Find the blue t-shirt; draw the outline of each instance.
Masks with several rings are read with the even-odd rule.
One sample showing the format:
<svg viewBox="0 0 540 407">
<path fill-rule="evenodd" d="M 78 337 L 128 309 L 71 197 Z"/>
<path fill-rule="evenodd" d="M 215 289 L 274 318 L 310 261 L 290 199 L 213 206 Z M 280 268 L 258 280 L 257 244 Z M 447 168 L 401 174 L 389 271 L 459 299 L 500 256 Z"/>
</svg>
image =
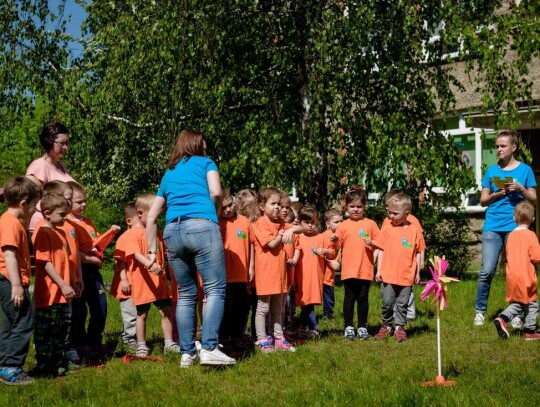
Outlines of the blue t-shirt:
<svg viewBox="0 0 540 407">
<path fill-rule="evenodd" d="M 218 220 L 215 206 L 210 197 L 209 189 L 207 179 L 207 173 L 210 171 L 218 171 L 216 164 L 209 158 L 201 156 L 193 156 L 188 159 L 183 159 L 178 162 L 173 170 L 167 169 L 161 181 L 161 183 L 157 192 L 157 196 L 162 197 L 166 200 L 167 209 L 166 214 L 166 225 L 181 216 L 192 218 L 201 218 L 208 219 L 218 224 Z"/>
<path fill-rule="evenodd" d="M 485 221 L 483 231 L 489 231 L 506 232 L 511 231 L 516 228 L 516 224 L 513 218 L 515 206 L 524 199 L 522 194 L 516 191 L 508 191 L 507 195 L 492 202 L 486 209 Z M 488 168 L 481 183 L 482 188 L 489 188 L 491 193 L 499 191 L 505 182 L 518 182 L 526 188 L 536 187 L 536 181 L 531 167 L 524 163 L 520 163 L 517 167 L 511 170 L 503 170 L 498 165 L 494 165 Z M 497 187 L 496 183 L 500 184 Z"/>
</svg>

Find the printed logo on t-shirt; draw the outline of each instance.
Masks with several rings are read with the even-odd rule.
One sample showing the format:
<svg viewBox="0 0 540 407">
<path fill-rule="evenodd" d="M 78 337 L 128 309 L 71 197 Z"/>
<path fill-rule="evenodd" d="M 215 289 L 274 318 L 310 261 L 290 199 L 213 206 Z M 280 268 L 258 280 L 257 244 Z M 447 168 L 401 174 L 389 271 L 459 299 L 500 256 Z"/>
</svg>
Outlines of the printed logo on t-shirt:
<svg viewBox="0 0 540 407">
<path fill-rule="evenodd" d="M 312 254 L 316 256 L 317 256 L 316 249 L 317 251 L 316 247 L 312 247 Z"/>
<path fill-rule="evenodd" d="M 96 234 L 94 230 L 91 230 L 90 233 L 91 237 L 94 239 L 96 238 Z"/>
<path fill-rule="evenodd" d="M 369 238 L 369 234 L 365 232 L 366 231 L 362 228 L 358 231 L 358 235 L 362 238 Z"/>
<path fill-rule="evenodd" d="M 407 239 L 408 238 L 403 238 L 402 241 L 402 246 L 407 248 L 411 249 L 413 248 L 413 244 L 409 243 Z"/>
<path fill-rule="evenodd" d="M 238 229 L 236 232 L 237 237 L 240 239 L 247 239 L 247 235 L 242 229 Z"/>
<path fill-rule="evenodd" d="M 75 239 L 76 235 L 75 230 L 73 229 L 70 230 L 70 235 L 72 239 Z"/>
</svg>

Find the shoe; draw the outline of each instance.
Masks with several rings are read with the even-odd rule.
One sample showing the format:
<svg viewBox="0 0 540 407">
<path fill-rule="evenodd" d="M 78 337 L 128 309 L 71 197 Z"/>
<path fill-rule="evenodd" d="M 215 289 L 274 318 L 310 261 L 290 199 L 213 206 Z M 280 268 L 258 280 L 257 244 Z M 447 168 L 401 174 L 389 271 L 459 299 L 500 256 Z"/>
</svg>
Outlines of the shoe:
<svg viewBox="0 0 540 407">
<path fill-rule="evenodd" d="M 316 340 L 320 339 L 320 332 L 317 330 L 310 330 L 307 334 L 307 339 L 310 340 Z"/>
<path fill-rule="evenodd" d="M 177 343 L 173 343 L 169 345 L 164 347 L 164 353 L 180 353 L 180 347 Z"/>
<path fill-rule="evenodd" d="M 388 326 L 383 325 L 380 329 L 379 331 L 374 337 L 375 340 L 383 340 L 383 339 L 392 335 L 392 328 Z"/>
<path fill-rule="evenodd" d="M 475 318 L 473 322 L 473 325 L 476 326 L 480 326 L 484 325 L 485 319 L 483 314 L 481 313 L 477 313 Z"/>
<path fill-rule="evenodd" d="M 523 323 L 520 317 L 519 316 L 515 316 L 510 322 L 513 329 L 520 330 L 523 328 Z"/>
<path fill-rule="evenodd" d="M 134 352 L 136 352 L 137 348 L 137 342 L 135 340 L 131 340 L 127 342 L 126 345 L 128 349 Z"/>
<path fill-rule="evenodd" d="M 148 348 L 146 347 L 137 347 L 136 352 L 136 356 L 139 357 L 144 357 L 148 356 Z"/>
<path fill-rule="evenodd" d="M 180 367 L 183 368 L 187 368 L 192 366 L 199 358 L 198 354 L 196 353 L 192 355 L 188 354 L 189 353 L 184 353 L 181 358 Z"/>
<path fill-rule="evenodd" d="M 225 365 L 232 365 L 236 364 L 236 360 L 228 356 L 222 352 L 217 347 L 212 350 L 203 349 L 199 352 L 200 364 L 203 365 L 212 365 L 216 366 Z"/>
<path fill-rule="evenodd" d="M 511 336 L 510 335 L 508 331 L 507 324 L 502 317 L 498 317 L 494 320 L 494 324 L 497 330 L 497 332 L 499 336 L 499 338 L 503 339 L 507 339 Z"/>
<path fill-rule="evenodd" d="M 281 350 L 285 351 L 296 352 L 296 348 L 290 343 L 285 339 L 278 339 L 275 341 L 274 348 L 277 350 Z"/>
<path fill-rule="evenodd" d="M 306 330 L 301 328 L 298 328 L 295 335 L 295 338 L 299 340 L 304 340 L 309 339 L 309 331 Z M 289 338 L 285 338 L 288 340 L 289 340 Z"/>
<path fill-rule="evenodd" d="M 274 349 L 271 343 L 265 340 L 257 343 L 256 343 L 259 349 L 262 353 L 269 353 L 273 351 Z"/>
<path fill-rule="evenodd" d="M 347 326 L 344 331 L 344 337 L 349 340 L 354 340 L 355 338 L 355 331 L 353 327 L 349 326 Z"/>
<path fill-rule="evenodd" d="M 9 385 L 24 385 L 31 384 L 32 380 L 30 376 L 20 368 L 7 367 L 0 370 L 0 382 Z"/>
<path fill-rule="evenodd" d="M 397 342 L 401 342 L 407 340 L 407 335 L 405 330 L 401 326 L 397 326 L 394 333 L 394 338 L 395 338 Z"/>
<path fill-rule="evenodd" d="M 83 358 L 89 358 L 96 357 L 98 354 L 97 350 L 94 348 L 90 346 L 84 346 L 77 349 L 77 351 L 78 355 Z"/>
<path fill-rule="evenodd" d="M 266 338 L 266 341 L 270 343 L 272 345 L 274 342 L 274 338 L 270 335 L 269 334 Z"/>
<path fill-rule="evenodd" d="M 108 358 L 113 356 L 114 354 L 114 350 L 108 346 L 104 344 L 100 344 L 97 348 L 97 351 L 100 355 Z"/>
<path fill-rule="evenodd" d="M 202 346 L 200 341 L 196 340 L 195 343 L 195 347 L 198 353 L 202 348 Z"/>
<path fill-rule="evenodd" d="M 359 327 L 357 331 L 357 338 L 360 340 L 367 340 L 371 338 L 371 337 L 368 332 L 367 328 L 363 327 Z"/>
<path fill-rule="evenodd" d="M 536 332 L 531 332 L 529 333 L 525 333 L 524 336 L 524 340 L 528 341 L 539 340 L 540 340 L 540 333 Z"/>
<path fill-rule="evenodd" d="M 82 363 L 81 359 L 78 354 L 77 350 L 73 348 L 72 348 L 67 352 L 67 356 L 70 362 L 71 362 L 78 365 Z"/>
</svg>

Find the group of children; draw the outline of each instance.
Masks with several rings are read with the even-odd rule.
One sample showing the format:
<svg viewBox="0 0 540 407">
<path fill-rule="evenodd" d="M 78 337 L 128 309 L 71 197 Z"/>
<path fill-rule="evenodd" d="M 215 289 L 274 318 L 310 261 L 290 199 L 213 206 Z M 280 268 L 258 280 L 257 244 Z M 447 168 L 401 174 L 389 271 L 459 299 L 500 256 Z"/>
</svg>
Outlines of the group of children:
<svg viewBox="0 0 540 407">
<path fill-rule="evenodd" d="M 369 289 L 373 280 L 381 283 L 382 326 L 373 339 L 381 340 L 392 335 L 399 342 L 408 338 L 404 326 L 414 315 L 413 285 L 419 282 L 425 249 L 423 232 L 419 222 L 411 213 L 411 198 L 402 192 L 390 191 L 385 197 L 387 217 L 381 227 L 365 216 L 367 197 L 364 190 L 355 186 L 346 193 L 343 208 L 327 210 L 325 214 L 326 232 L 318 233 L 319 220 L 316 208 L 293 203 L 285 192 L 269 186 L 257 193 L 245 189 L 234 196 L 225 188 L 219 219 L 225 254 L 226 290 L 224 313 L 220 331 L 220 343 L 233 348 L 246 348 L 248 320 L 251 307 L 251 333 L 257 347 L 264 353 L 276 350 L 296 351 L 289 336 L 296 308 L 300 306 L 299 325 L 294 333 L 297 338 L 317 339 L 320 335 L 314 306 L 323 304 L 323 316 L 332 320 L 334 312 L 334 288 L 336 271 L 340 271 L 344 289 L 343 313 L 345 338 L 365 340 L 371 337 L 367 327 Z M 101 344 L 107 313 L 104 282 L 99 270 L 103 260 L 103 250 L 120 228 L 114 225 L 101 237 L 92 222 L 84 216 L 86 197 L 83 187 L 73 182 L 53 181 L 39 188 L 26 177 L 17 177 L 4 184 L 4 199 L 9 209 L 0 217 L 0 299 L 3 323 L 0 332 L 0 380 L 8 384 L 26 384 L 32 380 L 23 369 L 32 332 L 36 351 L 36 375 L 60 376 L 77 367 L 80 357 L 108 351 Z M 164 242 L 159 235 L 155 263 L 148 259 L 145 224 L 154 195 L 144 194 L 125 206 L 124 214 L 127 230 L 117 240 L 114 254 L 115 270 L 110 293 L 120 301 L 124 343 L 141 357 L 147 356 L 146 322 L 152 303 L 161 314 L 165 352 L 181 352 L 175 338 L 176 329 L 173 308 L 177 300 L 177 288 L 166 265 Z M 526 314 L 526 340 L 540 339 L 535 330 L 538 311 L 536 275 L 532 263 L 540 261 L 540 245 L 532 232 L 526 233 L 535 213 L 530 204 L 522 203 L 516 207 L 517 230 L 510 234 L 507 246 L 507 300 L 513 304 L 494 321 L 500 337 L 508 337 L 507 322 L 521 311 Z M 35 261 L 35 286 L 32 306 L 28 289 L 30 284 L 30 244 L 26 227 L 39 201 L 43 219 L 31 235 Z M 356 329 L 354 322 L 355 307 L 357 311 Z M 526 267 L 527 278 L 521 270 Z"/>
</svg>

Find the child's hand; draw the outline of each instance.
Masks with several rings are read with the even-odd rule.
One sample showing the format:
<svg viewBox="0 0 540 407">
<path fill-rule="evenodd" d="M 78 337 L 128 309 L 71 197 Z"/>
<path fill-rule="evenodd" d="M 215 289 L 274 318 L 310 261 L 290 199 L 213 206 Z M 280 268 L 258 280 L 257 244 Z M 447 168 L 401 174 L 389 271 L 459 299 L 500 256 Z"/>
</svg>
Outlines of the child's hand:
<svg viewBox="0 0 540 407">
<path fill-rule="evenodd" d="M 329 237 L 331 242 L 334 242 L 338 240 L 338 238 L 335 233 L 334 233 L 329 236 L 331 237 Z"/>
<path fill-rule="evenodd" d="M 293 233 L 293 228 L 291 228 L 287 230 L 283 230 L 283 229 L 279 232 L 283 231 L 283 233 L 281 233 L 282 237 L 282 243 L 286 244 L 287 243 L 291 240 Z"/>
<path fill-rule="evenodd" d="M 415 278 L 414 284 L 415 282 L 415 284 L 419 284 L 420 282 L 420 273 L 418 273 L 420 272 L 416 273 Z"/>
<path fill-rule="evenodd" d="M 366 245 L 371 245 L 372 243 L 372 241 L 370 237 L 365 237 L 364 240 Z"/>
<path fill-rule="evenodd" d="M 12 285 L 11 296 L 11 300 L 13 303 L 15 307 L 21 307 L 24 302 L 25 297 L 24 294 L 24 290 L 22 286 L 23 285 L 16 286 Z"/>
<path fill-rule="evenodd" d="M 338 271 L 339 270 L 341 265 L 340 265 L 339 261 L 332 259 L 333 260 L 327 259 L 326 260 L 330 266 L 334 271 Z"/>
<path fill-rule="evenodd" d="M 71 299 L 76 297 L 76 292 L 73 287 L 69 286 L 71 285 L 64 284 L 61 288 L 62 295 L 67 299 Z"/>
<path fill-rule="evenodd" d="M 95 256 L 90 256 L 86 259 L 91 263 L 89 264 L 93 264 L 100 268 L 102 268 L 101 267 L 103 263 L 101 259 L 99 257 Z"/>
<path fill-rule="evenodd" d="M 149 268 L 148 266 L 148 271 L 154 273 L 152 274 L 158 275 L 162 273 L 163 273 L 163 271 L 159 265 L 159 264 L 154 262 Z"/>
<path fill-rule="evenodd" d="M 121 227 L 117 225 L 113 225 L 112 224 L 111 229 L 115 231 L 113 232 L 117 232 L 121 230 Z"/>
<path fill-rule="evenodd" d="M 130 281 L 124 280 L 126 281 L 121 281 L 121 290 L 123 294 L 128 295 L 131 293 L 131 288 L 129 282 Z"/>
<path fill-rule="evenodd" d="M 382 282 L 382 278 L 380 273 L 379 270 L 376 274 L 375 279 L 376 282 Z"/>
<path fill-rule="evenodd" d="M 292 259 L 288 259 L 287 261 L 287 265 L 290 267 L 292 267 L 296 265 L 297 264 L 297 260 L 293 258 Z"/>
<path fill-rule="evenodd" d="M 78 281 L 76 282 L 75 282 L 73 287 L 76 293 L 76 294 L 75 298 L 79 298 L 82 294 L 83 290 L 83 283 L 79 281 Z"/>
<path fill-rule="evenodd" d="M 249 282 L 253 281 L 255 273 L 255 271 L 253 267 L 250 267 L 249 270 Z"/>
<path fill-rule="evenodd" d="M 318 256 L 326 256 L 328 254 L 328 250 L 324 248 L 314 248 L 312 252 Z"/>
</svg>

